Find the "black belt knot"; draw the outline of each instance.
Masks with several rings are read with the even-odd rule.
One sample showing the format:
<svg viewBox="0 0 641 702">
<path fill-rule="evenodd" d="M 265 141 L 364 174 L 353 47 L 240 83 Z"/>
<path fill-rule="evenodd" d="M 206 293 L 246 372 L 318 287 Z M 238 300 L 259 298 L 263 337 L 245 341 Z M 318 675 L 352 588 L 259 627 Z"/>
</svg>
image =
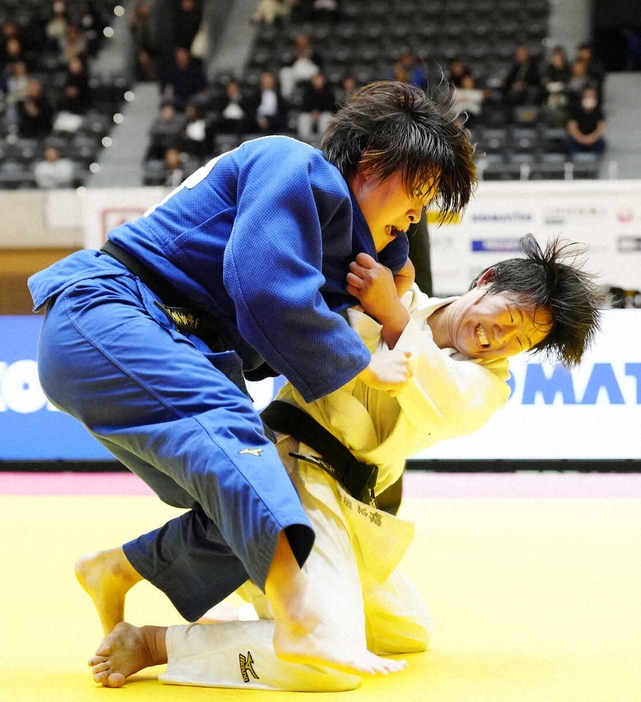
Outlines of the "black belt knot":
<svg viewBox="0 0 641 702">
<path fill-rule="evenodd" d="M 158 306 L 181 333 L 192 333 L 201 338 L 214 351 L 222 351 L 232 347 L 226 339 L 221 326 L 214 317 L 202 310 L 185 295 L 174 287 L 172 283 L 158 274 L 137 258 L 109 239 L 101 248 L 101 252 L 105 253 L 118 261 L 134 274 L 160 299 L 162 303 L 154 302 Z"/>
<path fill-rule="evenodd" d="M 311 461 L 334 477 L 351 496 L 376 508 L 375 488 L 378 472 L 377 466 L 361 462 L 351 453 L 349 449 L 305 411 L 287 402 L 274 400 L 261 413 L 262 422 L 273 430 L 293 437 L 316 451 L 325 460 Z M 300 459 L 301 455 L 291 454 Z"/>
<path fill-rule="evenodd" d="M 155 301 L 157 305 L 167 316 L 179 332 L 186 333 L 192 333 L 197 335 L 203 331 L 203 321 L 202 317 L 195 314 L 193 309 L 182 307 L 170 307 Z"/>
</svg>

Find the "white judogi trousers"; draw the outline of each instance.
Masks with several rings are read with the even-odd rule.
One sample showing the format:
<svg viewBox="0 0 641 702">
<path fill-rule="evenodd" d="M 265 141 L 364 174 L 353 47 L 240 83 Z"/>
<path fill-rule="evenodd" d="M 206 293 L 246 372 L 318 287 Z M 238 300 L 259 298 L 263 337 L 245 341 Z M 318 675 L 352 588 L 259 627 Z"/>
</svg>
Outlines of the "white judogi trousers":
<svg viewBox="0 0 641 702">
<path fill-rule="evenodd" d="M 322 609 L 331 613 L 328 625 L 337 628 L 340 640 L 365 647 L 377 654 L 402 654 L 422 651 L 428 648 L 432 622 L 427 607 L 416 589 L 396 568 L 413 537 L 414 525 L 356 500 L 343 491 L 333 478 L 313 464 L 289 456 L 290 452 L 313 455 L 312 451 L 289 437 L 280 440 L 278 447 L 316 533 L 316 541 L 304 569 L 311 582 L 321 584 Z M 259 617 L 259 621 L 238 621 L 170 627 L 167 634 L 168 666 L 160 679 L 167 683 L 219 687 L 297 691 L 338 691 L 358 687 L 361 678 L 324 667 L 289 663 L 279 659 L 272 648 L 273 624 L 265 596 L 249 582 L 239 594 L 252 603 Z"/>
</svg>

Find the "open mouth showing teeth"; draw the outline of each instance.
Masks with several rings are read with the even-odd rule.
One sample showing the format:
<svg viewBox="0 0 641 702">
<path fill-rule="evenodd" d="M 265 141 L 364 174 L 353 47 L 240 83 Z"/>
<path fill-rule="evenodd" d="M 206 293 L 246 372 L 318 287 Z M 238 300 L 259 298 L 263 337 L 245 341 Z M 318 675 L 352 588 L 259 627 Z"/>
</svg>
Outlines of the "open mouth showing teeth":
<svg viewBox="0 0 641 702">
<path fill-rule="evenodd" d="M 476 327 L 476 333 L 480 343 L 482 347 L 487 348 L 490 346 L 489 340 L 488 340 L 483 326 L 479 323 Z"/>
<path fill-rule="evenodd" d="M 395 237 L 399 235 L 404 233 L 404 231 L 397 228 L 392 225 L 388 225 L 387 224 L 386 229 L 387 234 L 393 238 L 397 238 Z"/>
</svg>

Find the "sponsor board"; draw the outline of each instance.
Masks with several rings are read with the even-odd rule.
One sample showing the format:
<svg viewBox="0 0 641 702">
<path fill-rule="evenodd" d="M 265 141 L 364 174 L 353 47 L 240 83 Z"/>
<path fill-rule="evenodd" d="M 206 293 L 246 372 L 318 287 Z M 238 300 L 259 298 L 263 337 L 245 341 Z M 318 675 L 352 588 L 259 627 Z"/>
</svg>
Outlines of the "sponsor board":
<svg viewBox="0 0 641 702">
<path fill-rule="evenodd" d="M 603 328 L 581 366 L 571 369 L 550 365 L 535 356 L 524 354 L 511 360 L 511 395 L 506 407 L 497 413 L 485 427 L 471 435 L 441 442 L 415 457 L 423 459 L 641 459 L 641 310 L 607 310 L 603 317 Z M 0 460 L 107 460 L 112 457 L 76 420 L 57 410 L 46 399 L 38 381 L 36 356 L 41 317 L 33 316 L 0 318 Z M 271 379 L 249 384 L 249 391 L 258 410 L 266 406 L 282 384 L 282 378 Z"/>
<path fill-rule="evenodd" d="M 543 245 L 550 239 L 558 236 L 585 245 L 587 269 L 597 274 L 604 285 L 636 290 L 641 288 L 641 181 L 600 181 L 595 182 L 549 181 L 524 183 L 504 182 L 481 182 L 464 215 L 455 221 L 429 227 L 432 273 L 434 293 L 439 296 L 462 293 L 482 269 L 500 260 L 520 255 L 519 239 L 530 232 Z"/>
</svg>

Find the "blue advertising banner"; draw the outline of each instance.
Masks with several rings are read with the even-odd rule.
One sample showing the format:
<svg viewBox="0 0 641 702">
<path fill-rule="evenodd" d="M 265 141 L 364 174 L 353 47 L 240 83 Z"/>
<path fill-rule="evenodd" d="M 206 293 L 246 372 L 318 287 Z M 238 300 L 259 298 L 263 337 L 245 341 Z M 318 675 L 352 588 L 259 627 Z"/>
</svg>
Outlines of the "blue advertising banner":
<svg viewBox="0 0 641 702">
<path fill-rule="evenodd" d="M 0 460 L 18 461 L 25 460 L 108 460 L 113 458 L 87 431 L 79 422 L 54 408 L 47 400 L 39 384 L 36 361 L 38 337 L 42 319 L 39 315 L 27 316 L 0 316 Z"/>
<path fill-rule="evenodd" d="M 512 394 L 506 407 L 499 411 L 478 432 L 439 443 L 414 458 L 434 460 L 545 460 L 600 461 L 641 460 L 641 309 L 614 309 L 604 311 L 601 330 L 579 366 L 571 369 L 552 365 L 535 355 L 521 354 L 512 358 L 510 364 Z"/>
<path fill-rule="evenodd" d="M 38 337 L 43 317 L 34 314 L 30 316 L 0 316 L 0 461 L 108 461 L 114 458 L 78 421 L 53 407 L 44 394 L 39 383 L 36 360 Z M 283 381 L 279 378 L 248 384 L 256 407 L 259 411 L 270 402 Z"/>
</svg>

